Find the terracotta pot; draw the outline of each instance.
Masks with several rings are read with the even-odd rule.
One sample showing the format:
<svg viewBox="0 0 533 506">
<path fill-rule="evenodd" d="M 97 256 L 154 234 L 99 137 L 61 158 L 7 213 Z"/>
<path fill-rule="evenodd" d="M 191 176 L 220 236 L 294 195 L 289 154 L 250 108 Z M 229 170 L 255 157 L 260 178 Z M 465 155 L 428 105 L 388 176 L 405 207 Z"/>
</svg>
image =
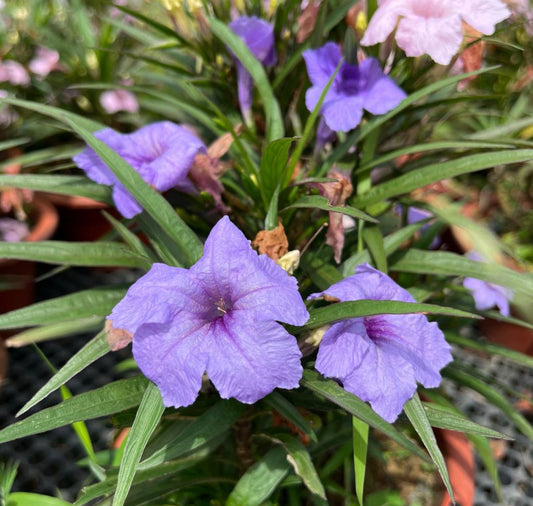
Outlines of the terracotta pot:
<svg viewBox="0 0 533 506">
<path fill-rule="evenodd" d="M 464 434 L 460 432 L 441 429 L 435 430 L 437 439 L 445 460 L 455 497 L 456 504 L 463 506 L 472 506 L 474 503 L 475 487 L 474 479 L 475 471 L 475 464 L 472 444 Z M 453 506 L 449 493 L 445 492 L 440 506 Z"/>
<path fill-rule="evenodd" d="M 71 241 L 93 241 L 99 239 L 104 235 L 112 230 L 112 226 L 102 213 L 103 209 L 115 217 L 119 216 L 115 209 L 106 204 L 85 197 L 46 193 L 46 197 L 54 204 L 58 211 L 59 215 L 59 224 L 56 235 L 57 239 Z"/>
<path fill-rule="evenodd" d="M 35 263 L 30 261 L 25 261 L 6 259 L 0 259 L 0 276 L 16 276 L 19 281 L 16 286 L 0 292 L 0 314 L 29 305 L 34 301 L 34 281 Z M 40 196 L 36 196 L 32 201 L 30 218 L 35 222 L 27 237 L 23 240 L 33 242 L 49 239 L 53 234 L 57 226 L 58 218 L 55 208 L 44 198 Z M 7 337 L 7 333 L 0 332 L 0 337 L 4 338 Z"/>
</svg>

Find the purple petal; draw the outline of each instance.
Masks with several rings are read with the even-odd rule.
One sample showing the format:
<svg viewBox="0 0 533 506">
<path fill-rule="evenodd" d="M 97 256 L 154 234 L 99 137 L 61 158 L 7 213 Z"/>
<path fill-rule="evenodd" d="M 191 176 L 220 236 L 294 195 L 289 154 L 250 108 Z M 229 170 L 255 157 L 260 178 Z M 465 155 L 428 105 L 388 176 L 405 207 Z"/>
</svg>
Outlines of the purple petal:
<svg viewBox="0 0 533 506">
<path fill-rule="evenodd" d="M 379 65 L 379 62 L 373 58 L 368 58 L 359 64 L 361 73 L 366 76 L 367 84 L 363 97 L 363 107 L 373 114 L 384 114 L 395 108 L 406 97 L 406 93 L 402 89 L 398 87 L 394 81 L 383 73 Z"/>
<path fill-rule="evenodd" d="M 274 42 L 274 36 L 273 27 L 266 21 L 254 16 L 250 17 L 242 16 L 229 24 L 229 26 L 246 44 L 248 48 L 257 59 L 263 64 L 267 66 L 275 65 L 276 57 Z"/>
<path fill-rule="evenodd" d="M 363 111 L 363 99 L 359 96 L 348 96 L 344 97 L 340 96 L 338 99 L 329 101 L 323 103 L 322 112 L 326 125 L 330 128 L 335 131 L 347 132 L 355 128 L 361 122 Z"/>
<path fill-rule="evenodd" d="M 512 297 L 512 291 L 498 285 L 488 283 L 478 279 L 468 277 L 463 280 L 463 286 L 470 291 L 474 299 L 476 309 L 483 311 L 490 309 L 496 305 L 499 309 L 501 314 L 508 317 L 510 313 L 509 306 L 509 301 Z"/>
<path fill-rule="evenodd" d="M 130 219 L 131 218 L 142 212 L 142 207 L 126 188 L 122 184 L 118 183 L 113 187 L 112 197 L 116 207 L 123 217 Z"/>
<path fill-rule="evenodd" d="M 321 87 L 322 90 L 334 72 L 342 57 L 340 49 L 335 43 L 330 42 L 317 49 L 311 50 L 307 50 L 303 52 L 303 57 L 305 61 L 309 78 L 312 84 Z"/>
<path fill-rule="evenodd" d="M 252 403 L 272 392 L 274 388 L 297 388 L 303 371 L 300 361 L 301 355 L 295 339 L 284 330 L 282 326 L 274 322 L 256 321 L 254 312 L 242 311 L 236 311 L 213 324 L 213 338 L 209 345 L 209 360 L 206 372 L 223 398 L 233 397 L 242 402 Z"/>
<path fill-rule="evenodd" d="M 209 327 L 204 321 L 200 321 L 187 317 L 164 324 L 143 324 L 134 335 L 133 344 L 133 356 L 142 372 L 160 388 L 164 405 L 178 407 L 187 406 L 193 403 L 198 395 L 202 382 L 202 377 L 208 362 L 208 342 L 212 341 L 209 337 Z"/>
<path fill-rule="evenodd" d="M 272 260 L 265 255 L 258 256 L 242 232 L 225 216 L 213 228 L 205 244 L 203 257 L 191 268 L 191 272 L 214 300 L 229 298 L 233 308 L 238 311 L 243 310 L 256 312 L 256 318 L 262 320 L 277 320 L 296 325 L 304 325 L 309 316 L 299 293 L 296 279 L 288 274 Z"/>
<path fill-rule="evenodd" d="M 508 18 L 511 14 L 506 5 L 499 0 L 465 0 L 458 3 L 462 18 L 470 25 L 477 30 L 486 35 L 490 35 L 494 33 L 495 25 L 500 22 Z"/>
<path fill-rule="evenodd" d="M 126 295 L 115 307 L 107 319 L 112 321 L 115 328 L 125 329 L 134 334 L 143 323 L 167 323 L 176 315 L 185 310 L 193 314 L 196 319 L 208 310 L 202 291 L 198 287 L 195 279 L 191 277 L 188 270 L 159 263 L 155 263 L 148 272 L 130 287 Z"/>
<path fill-rule="evenodd" d="M 243 118 L 245 118 L 246 122 L 251 122 L 251 114 L 253 98 L 253 79 L 247 70 L 238 61 L 236 64 L 237 71 L 238 93 L 239 104 Z"/>
</svg>

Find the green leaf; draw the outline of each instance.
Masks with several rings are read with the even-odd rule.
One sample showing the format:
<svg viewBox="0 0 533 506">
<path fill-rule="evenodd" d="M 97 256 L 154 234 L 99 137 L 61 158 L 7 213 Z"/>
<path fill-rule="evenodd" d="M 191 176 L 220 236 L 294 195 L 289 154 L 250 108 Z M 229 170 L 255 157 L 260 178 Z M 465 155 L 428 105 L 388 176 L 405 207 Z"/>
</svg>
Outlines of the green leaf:
<svg viewBox="0 0 533 506">
<path fill-rule="evenodd" d="M 504 396 L 485 383 L 469 373 L 451 365 L 447 367 L 443 370 L 443 375 L 451 379 L 476 391 L 486 398 L 489 402 L 495 406 L 507 415 L 520 431 L 530 439 L 533 440 L 533 428 L 526 418 L 516 411 L 514 408 Z"/>
<path fill-rule="evenodd" d="M 374 260 L 377 269 L 387 274 L 388 270 L 387 261 L 387 256 L 385 251 L 383 237 L 378 227 L 374 226 L 366 226 L 363 231 L 363 238 Z"/>
<path fill-rule="evenodd" d="M 378 185 L 363 194 L 357 196 L 352 200 L 352 204 L 357 207 L 364 207 L 397 196 L 408 193 L 416 189 L 432 183 L 460 175 L 494 167 L 493 166 L 524 162 L 533 159 L 533 149 L 517 149 L 470 155 L 445 162 L 440 162 L 416 169 Z"/>
<path fill-rule="evenodd" d="M 360 505 L 364 504 L 363 498 L 364 496 L 364 487 L 366 471 L 367 454 L 369 430 L 369 425 L 353 415 L 352 419 L 353 435 L 353 455 L 354 461 L 355 483 L 356 495 Z"/>
<path fill-rule="evenodd" d="M 315 208 L 330 212 L 336 212 L 350 216 L 359 219 L 373 223 L 378 223 L 378 220 L 364 212 L 351 206 L 334 206 L 330 205 L 328 199 L 325 197 L 317 195 L 312 195 L 310 196 L 303 196 L 294 203 L 288 206 L 282 210 L 294 208 Z"/>
<path fill-rule="evenodd" d="M 390 234 L 384 238 L 383 245 L 385 253 L 388 256 L 395 252 L 399 247 L 413 236 L 423 225 L 423 223 L 416 223 L 406 226 L 397 231 Z M 372 260 L 369 251 L 364 250 L 346 259 L 340 268 L 343 276 L 344 277 L 354 274 L 356 266 L 364 263 L 368 263 Z"/>
<path fill-rule="evenodd" d="M 226 506 L 260 506 L 275 490 L 288 473 L 290 468 L 290 464 L 287 460 L 285 450 L 279 446 L 271 450 L 261 459 L 252 466 L 247 471 L 241 478 L 227 499 Z"/>
<path fill-rule="evenodd" d="M 390 260 L 390 270 L 395 271 L 423 274 L 472 277 L 492 283 L 505 286 L 529 296 L 533 296 L 533 275 L 526 273 L 519 273 L 500 265 L 475 261 L 464 256 L 449 252 L 439 251 L 429 251 L 412 249 L 402 252 Z"/>
<path fill-rule="evenodd" d="M 18 333 L 10 337 L 6 342 L 7 347 L 21 347 L 29 344 L 41 342 L 53 339 L 66 337 L 81 333 L 98 331 L 103 325 L 103 318 L 100 316 L 89 316 L 89 317 L 49 324 L 32 328 Z"/>
<path fill-rule="evenodd" d="M 31 408 L 88 366 L 109 352 L 109 349 L 104 330 L 98 334 L 84 346 L 73 356 L 66 363 L 22 408 L 16 415 L 19 416 L 26 412 Z"/>
<path fill-rule="evenodd" d="M 287 453 L 287 459 L 293 468 L 296 475 L 300 477 L 310 492 L 326 500 L 325 491 L 308 451 L 302 443 L 292 435 L 281 433 L 268 437 L 273 441 L 282 445 Z"/>
<path fill-rule="evenodd" d="M 61 499 L 53 497 L 34 493 L 20 492 L 16 492 L 8 495 L 6 506 L 71 506 L 72 503 L 70 503 Z"/>
<path fill-rule="evenodd" d="M 194 451 L 216 438 L 226 431 L 237 421 L 244 410 L 246 406 L 233 400 L 220 400 L 184 429 L 180 426 L 175 424 L 158 434 L 150 444 L 146 452 L 149 456 L 139 464 L 138 469 L 146 469 Z"/>
<path fill-rule="evenodd" d="M 104 241 L 92 242 L 41 241 L 40 241 L 38 242 L 22 242 L 16 243 L 0 242 L 0 257 L 13 259 L 39 261 L 44 263 L 83 266 L 108 266 L 137 267 L 147 269 L 152 265 L 148 259 L 135 253 L 126 245 L 116 242 L 108 242 Z"/>
<path fill-rule="evenodd" d="M 0 443 L 9 441 L 30 435 L 37 434 L 79 421 L 87 420 L 110 415 L 137 406 L 140 402 L 148 381 L 144 376 L 137 376 L 129 379 L 119 380 L 94 390 L 80 394 L 49 408 L 45 409 L 7 427 L 0 431 Z"/>
<path fill-rule="evenodd" d="M 93 316 L 105 316 L 109 314 L 114 306 L 123 298 L 127 290 L 127 286 L 103 286 L 81 291 L 68 295 L 59 297 L 35 304 L 0 315 L 0 329 L 10 329 L 19 327 L 41 325 L 66 321 L 76 318 L 83 318 Z"/>
<path fill-rule="evenodd" d="M 258 89 L 265 112 L 267 127 L 266 137 L 268 142 L 281 138 L 284 132 L 283 121 L 279 105 L 275 97 L 264 69 L 260 62 L 254 57 L 242 39 L 238 36 L 223 22 L 211 17 L 209 21 L 211 29 L 214 35 L 230 48 L 240 62 L 251 75 Z"/>
<path fill-rule="evenodd" d="M 113 506 L 122 506 L 125 501 L 132 483 L 135 473 L 136 467 L 139 462 L 148 440 L 158 424 L 164 411 L 164 407 L 159 389 L 154 383 L 149 383 L 146 389 L 131 429 L 128 435 L 119 471 L 116 489 L 113 501 Z"/>
<path fill-rule="evenodd" d="M 395 301 L 373 300 L 364 300 L 334 303 L 327 306 L 309 310 L 310 318 L 304 327 L 307 329 L 319 327 L 334 322 L 350 318 L 355 318 L 383 314 L 411 314 L 415 313 L 430 314 L 438 314 L 470 318 L 481 318 L 477 315 L 460 310 L 452 308 L 430 304 Z"/>
<path fill-rule="evenodd" d="M 289 158 L 288 154 L 291 145 L 297 138 L 281 138 L 268 143 L 264 149 L 261 161 L 259 173 L 259 185 L 265 207 L 268 209 L 270 202 L 279 187 L 278 193 L 284 189 L 282 182 Z"/>
<path fill-rule="evenodd" d="M 264 402 L 279 413 L 291 423 L 295 425 L 300 430 L 309 437 L 312 441 L 317 442 L 317 437 L 312 427 L 293 404 L 290 402 L 278 392 L 274 391 L 264 399 Z"/>
<path fill-rule="evenodd" d="M 515 362 L 516 363 L 533 369 L 533 357 L 530 356 L 499 345 L 477 341 L 463 337 L 457 334 L 449 332 L 445 332 L 446 340 L 450 343 L 472 349 L 479 350 L 490 355 L 499 355 Z"/>
<path fill-rule="evenodd" d="M 305 369 L 300 384 L 305 387 L 322 396 L 352 415 L 356 417 L 383 433 L 414 454 L 422 458 L 423 460 L 428 461 L 428 457 L 415 443 L 400 432 L 391 424 L 384 420 L 370 408 L 370 406 L 357 397 L 345 390 L 334 381 L 322 378 L 317 372 Z"/>
<path fill-rule="evenodd" d="M 431 426 L 421 401 L 416 391 L 414 395 L 404 406 L 404 411 L 427 449 L 440 474 L 452 501 L 455 502 L 453 489 L 450 480 L 447 468 L 442 454 L 438 446 Z"/>
<path fill-rule="evenodd" d="M 478 424 L 459 414 L 454 410 L 432 403 L 423 403 L 424 409 L 431 426 L 444 429 L 459 431 L 467 434 L 471 434 L 490 438 L 503 439 L 509 440 L 513 438 L 502 433 Z"/>
<path fill-rule="evenodd" d="M 112 203 L 111 190 L 109 187 L 97 184 L 82 176 L 47 175 L 39 174 L 18 174 L 14 175 L 0 175 L 0 187 L 13 187 L 60 194 L 81 196 L 110 204 Z"/>
</svg>

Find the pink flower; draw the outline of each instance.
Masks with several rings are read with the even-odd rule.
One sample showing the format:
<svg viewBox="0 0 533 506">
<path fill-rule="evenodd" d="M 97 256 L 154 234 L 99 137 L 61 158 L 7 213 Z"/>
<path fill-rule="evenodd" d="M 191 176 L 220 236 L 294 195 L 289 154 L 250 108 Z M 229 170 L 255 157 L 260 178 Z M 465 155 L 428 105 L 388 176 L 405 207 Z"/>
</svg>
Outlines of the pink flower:
<svg viewBox="0 0 533 506">
<path fill-rule="evenodd" d="M 0 62 L 0 82 L 8 82 L 13 85 L 19 85 L 26 86 L 30 83 L 30 79 L 28 73 L 23 65 L 13 60 L 5 60 Z"/>
<path fill-rule="evenodd" d="M 437 63 L 447 65 L 458 51 L 463 39 L 463 33 L 462 22 L 466 22 L 481 33 L 488 35 L 492 34 L 497 23 L 509 17 L 510 13 L 507 7 L 499 0 L 380 0 L 379 6 L 371 20 L 363 38 L 360 44 L 368 46 L 383 42 L 396 29 L 396 42 L 405 52 L 408 57 L 416 57 L 426 53 Z"/>
<path fill-rule="evenodd" d="M 137 113 L 139 108 L 138 102 L 134 94 L 126 90 L 119 89 L 117 90 L 112 90 L 102 93 L 99 100 L 101 105 L 108 114 L 113 114 L 119 111 L 124 111 L 132 113 Z"/>
<path fill-rule="evenodd" d="M 43 47 L 39 47 L 36 52 L 36 56 L 29 62 L 29 67 L 30 71 L 42 77 L 46 77 L 49 73 L 58 68 L 59 62 L 59 54 L 57 51 L 48 49 Z"/>
</svg>

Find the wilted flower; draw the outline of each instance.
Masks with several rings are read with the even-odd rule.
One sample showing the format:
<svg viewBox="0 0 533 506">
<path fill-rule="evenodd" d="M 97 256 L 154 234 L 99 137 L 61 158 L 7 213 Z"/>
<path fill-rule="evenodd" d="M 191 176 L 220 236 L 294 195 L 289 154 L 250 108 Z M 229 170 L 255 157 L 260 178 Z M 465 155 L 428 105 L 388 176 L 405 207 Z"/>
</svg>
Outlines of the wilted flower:
<svg viewBox="0 0 533 506">
<path fill-rule="evenodd" d="M 274 34 L 272 25 L 262 19 L 255 17 L 243 16 L 229 23 L 229 26 L 245 43 L 252 54 L 265 66 L 271 66 L 275 64 L 277 59 L 274 41 Z M 251 76 L 239 60 L 236 60 L 238 87 L 238 95 L 241 112 L 247 123 L 251 122 L 251 112 L 253 88 L 253 81 Z"/>
<path fill-rule="evenodd" d="M 0 82 L 8 82 L 13 85 L 18 85 L 27 86 L 30 82 L 30 78 L 28 73 L 24 66 L 18 62 L 11 60 L 4 60 L 0 62 Z"/>
<path fill-rule="evenodd" d="M 121 134 L 108 128 L 93 134 L 114 150 L 136 170 L 148 184 L 160 191 L 165 191 L 173 187 L 190 191 L 194 189 L 192 183 L 187 179 L 187 175 L 197 153 L 207 150 L 201 140 L 184 128 L 168 121 L 148 125 L 131 134 Z M 117 208 L 125 218 L 130 218 L 141 212 L 143 209 L 91 147 L 89 147 L 81 153 L 73 158 L 74 162 L 85 171 L 88 177 L 98 183 L 113 186 L 113 199 Z"/>
<path fill-rule="evenodd" d="M 15 219 L 9 218 L 0 218 L 0 241 L 11 242 L 19 242 L 27 236 L 29 232 L 28 226 L 26 222 L 22 222 Z"/>
<path fill-rule="evenodd" d="M 348 172 L 339 170 L 335 167 L 327 175 L 328 178 L 336 179 L 336 182 L 317 183 L 320 194 L 328 199 L 329 204 L 333 206 L 343 206 L 352 193 L 353 189 Z M 335 261 L 340 264 L 344 240 L 344 229 L 343 214 L 336 212 L 329 212 L 329 223 L 326 235 L 326 243 L 333 248 Z"/>
<path fill-rule="evenodd" d="M 501 314 L 508 317 L 510 313 L 509 306 L 509 302 L 513 296 L 512 290 L 506 288 L 495 284 L 486 282 L 475 278 L 466 277 L 463 282 L 463 286 L 470 291 L 474 300 L 476 309 L 483 311 L 487 310 L 495 306 L 497 306 Z M 467 256 L 472 260 L 479 261 L 483 261 L 482 256 L 472 250 Z"/>
<path fill-rule="evenodd" d="M 155 263 L 149 272 L 133 285 L 108 318 L 115 329 L 122 328 L 133 334 L 133 355 L 142 372 L 159 386 L 166 406 L 187 406 L 195 401 L 201 386 L 203 372 L 207 374 L 223 398 L 233 397 L 242 402 L 253 403 L 277 388 L 297 388 L 302 372 L 301 355 L 294 337 L 286 332 L 278 321 L 300 326 L 306 323 L 309 316 L 298 290 L 297 282 L 264 254 L 257 256 L 242 232 L 225 216 L 215 225 L 206 241 L 202 258 L 188 270 Z"/>
<path fill-rule="evenodd" d="M 36 56 L 29 62 L 29 67 L 30 71 L 42 77 L 46 77 L 49 73 L 58 68 L 59 62 L 59 54 L 57 51 L 42 47 L 37 48 Z"/>
<path fill-rule="evenodd" d="M 371 19 L 361 43 L 366 46 L 372 45 L 382 42 L 396 29 L 396 42 L 405 52 L 408 57 L 416 57 L 426 53 L 436 62 L 443 65 L 447 65 L 458 51 L 463 39 L 463 33 L 462 22 L 464 21 L 483 34 L 490 35 L 494 32 L 495 25 L 508 17 L 510 13 L 506 6 L 499 0 L 385 0 L 381 0 L 378 8 Z"/>
<path fill-rule="evenodd" d="M 428 321 L 425 315 L 417 314 L 394 315 L 385 314 L 349 319 L 333 324 L 326 332 L 321 342 L 315 366 L 324 376 L 339 379 L 346 390 L 369 402 L 374 410 L 387 421 L 392 422 L 396 419 L 405 403 L 415 393 L 417 381 L 429 388 L 437 387 L 441 381 L 440 370 L 452 360 L 450 348 L 436 323 Z M 323 292 L 311 295 L 311 300 L 325 295 L 335 298 L 342 302 L 365 299 L 415 302 L 413 297 L 386 275 L 366 264 L 357 267 L 355 274 L 344 279 Z"/>
<path fill-rule="evenodd" d="M 364 109 L 374 114 L 383 114 L 394 108 L 405 98 L 406 94 L 387 76 L 382 71 L 377 60 L 373 58 L 367 58 L 358 65 L 342 64 L 322 104 L 321 112 L 327 126 L 334 131 L 348 131 L 356 127 L 361 121 Z M 315 50 L 308 50 L 303 53 L 312 87 L 306 93 L 306 106 L 311 111 L 315 108 L 326 85 L 333 74 L 342 57 L 340 49 L 336 44 L 330 42 Z"/>
<path fill-rule="evenodd" d="M 133 114 L 138 112 L 139 106 L 136 96 L 130 91 L 122 89 L 115 90 L 110 90 L 105 92 L 100 95 L 99 100 L 101 105 L 108 114 L 114 114 L 120 111 L 125 111 Z"/>
</svg>

